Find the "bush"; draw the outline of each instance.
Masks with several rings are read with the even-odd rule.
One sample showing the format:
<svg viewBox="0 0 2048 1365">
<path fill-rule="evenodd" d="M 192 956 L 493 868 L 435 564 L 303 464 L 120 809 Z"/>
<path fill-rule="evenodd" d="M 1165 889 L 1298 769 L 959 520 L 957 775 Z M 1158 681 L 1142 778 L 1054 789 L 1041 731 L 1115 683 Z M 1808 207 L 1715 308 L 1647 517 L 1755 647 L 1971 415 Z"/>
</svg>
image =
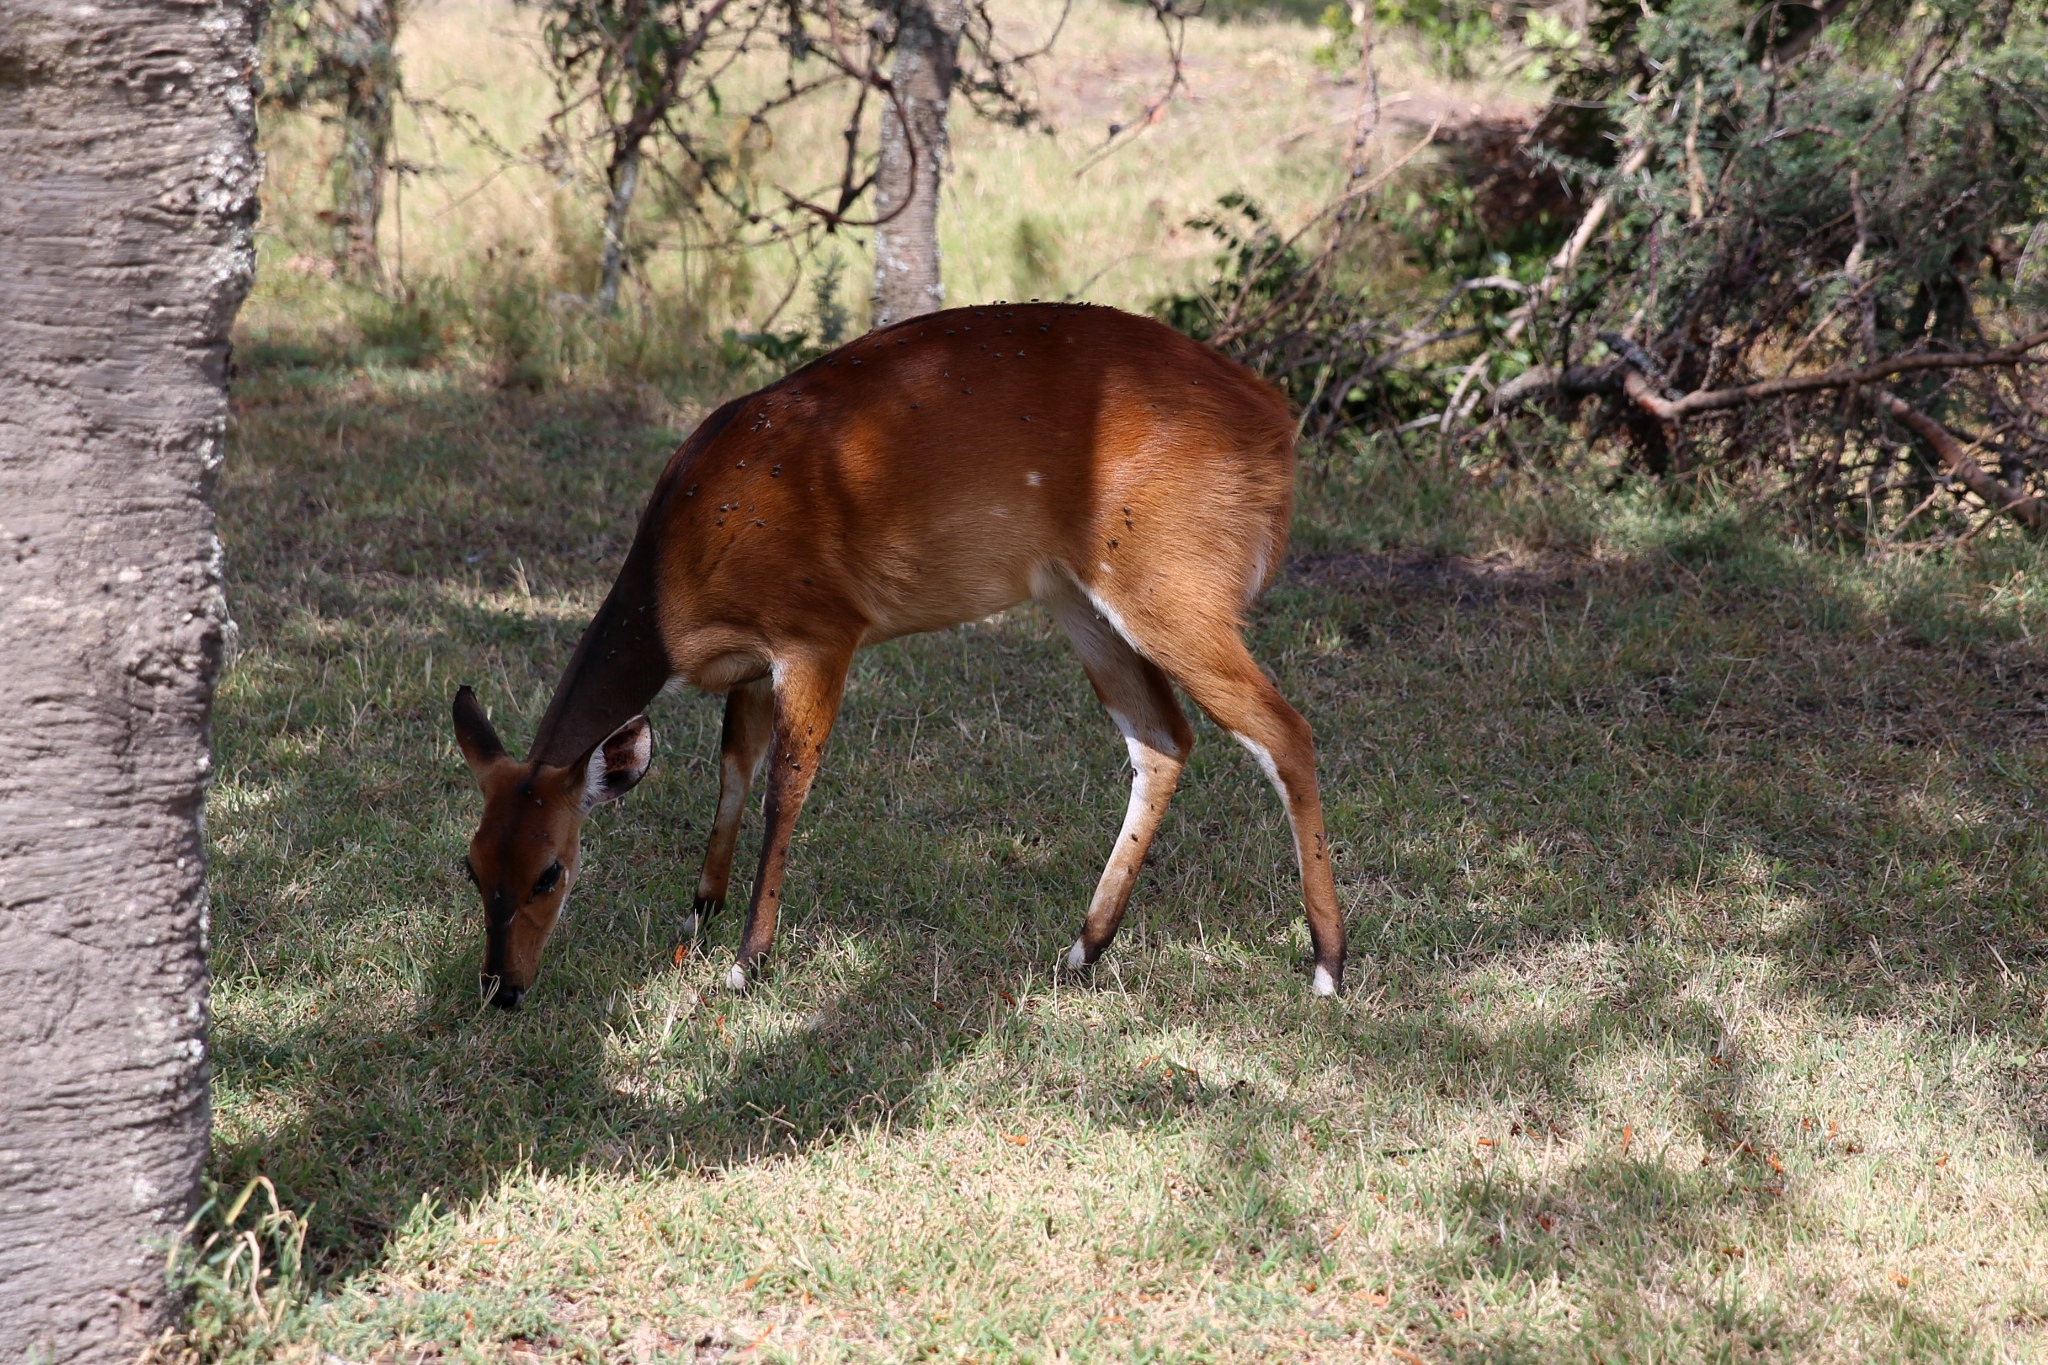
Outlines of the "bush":
<svg viewBox="0 0 2048 1365">
<path fill-rule="evenodd" d="M 1305 233 L 1283 236 L 1240 199 L 1203 221 L 1221 245 L 1210 285 L 1159 305 L 1164 316 L 1269 374 L 1304 407 L 1307 431 L 1436 429 L 1463 460 L 1478 466 L 1612 450 L 1624 467 L 1682 486 L 1707 468 L 1828 535 L 1893 539 L 1930 511 L 1915 535 L 1970 526 L 1974 509 L 2048 527 L 2048 398 L 2024 363 L 1956 366 L 1944 354 L 1986 353 L 2039 329 L 2048 305 L 2048 163 L 2048 4 L 1872 1 L 1821 27 L 1812 8 L 1758 0 L 1602 0 L 1586 33 L 1564 40 L 1553 16 L 1527 25 L 1532 47 L 1560 68 L 1558 100 L 1533 126 L 1469 125 L 1367 210 L 1344 203 Z M 1426 284 L 1401 296 L 1361 281 L 1346 263 L 1374 243 L 1395 243 L 1406 271 Z M 1918 368 L 1851 385 L 1848 372 L 1905 358 Z M 1808 386 L 1795 394 L 1751 390 L 1789 374 Z M 1717 397 L 1682 419 L 1672 404 L 1710 389 Z"/>
</svg>

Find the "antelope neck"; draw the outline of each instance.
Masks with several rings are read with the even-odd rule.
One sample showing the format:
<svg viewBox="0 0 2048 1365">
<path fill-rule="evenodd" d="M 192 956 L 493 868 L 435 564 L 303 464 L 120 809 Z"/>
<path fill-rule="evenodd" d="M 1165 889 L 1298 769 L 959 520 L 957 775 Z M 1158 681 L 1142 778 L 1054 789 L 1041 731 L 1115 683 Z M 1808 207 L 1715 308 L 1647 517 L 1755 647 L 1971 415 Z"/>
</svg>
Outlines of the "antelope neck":
<svg viewBox="0 0 2048 1365">
<path fill-rule="evenodd" d="M 676 484 L 739 409 L 744 399 L 727 403 L 703 421 L 669 461 L 641 517 L 635 538 L 612 588 L 581 637 L 534 737 L 528 760 L 562 767 L 580 760 L 622 724 L 641 712 L 671 678 L 672 668 L 660 627 L 658 570 L 661 512 Z"/>
</svg>

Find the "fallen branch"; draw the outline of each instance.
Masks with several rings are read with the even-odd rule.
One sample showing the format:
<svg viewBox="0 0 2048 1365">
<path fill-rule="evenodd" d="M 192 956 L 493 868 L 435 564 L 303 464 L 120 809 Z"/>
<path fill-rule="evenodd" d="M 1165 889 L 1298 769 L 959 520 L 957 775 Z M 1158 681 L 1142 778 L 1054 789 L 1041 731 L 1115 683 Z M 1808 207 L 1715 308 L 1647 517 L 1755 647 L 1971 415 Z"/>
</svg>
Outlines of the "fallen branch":
<svg viewBox="0 0 2048 1365">
<path fill-rule="evenodd" d="M 1571 398 L 1613 393 L 1618 389 L 1639 408 L 1669 424 L 1699 412 L 1719 411 L 1775 397 L 1852 386 L 1931 447 L 1947 473 L 1993 510 L 2010 514 L 2031 530 L 2048 529 L 2048 507 L 2041 498 L 2018 493 L 1994 478 L 1946 428 L 1876 382 L 1898 374 L 1933 369 L 1977 368 L 2044 361 L 2025 353 L 2048 342 L 2048 330 L 1998 352 L 1907 356 L 1870 366 L 1689 394 L 1675 400 L 1664 397 L 1627 347 L 1621 357 L 1600 366 L 1572 367 L 1562 372 L 1547 366 L 1534 367 L 1502 385 L 1495 397 L 1496 411 L 1518 402 L 1553 396 Z M 1434 415 L 1410 426 L 1435 422 Z"/>
<path fill-rule="evenodd" d="M 1534 366 L 1500 385 L 1493 395 L 1494 411 L 1501 412 L 1518 402 L 1538 400 L 1554 396 L 1568 399 L 1616 393 L 1623 388 L 1622 373 L 1625 367 L 1617 360 L 1596 366 L 1572 366 L 1561 372 L 1555 367 L 1544 365 Z M 1439 420 L 1434 413 L 1427 421 Z"/>
<path fill-rule="evenodd" d="M 2017 493 L 1990 475 L 1944 426 L 1909 405 L 1887 389 L 1873 385 L 1868 392 L 1871 401 L 1930 445 L 1946 470 L 1995 512 L 2011 514 L 2031 530 L 2039 530 L 2048 524 L 2048 509 L 2044 509 L 2041 499 Z"/>
<path fill-rule="evenodd" d="M 1687 394 L 1674 400 L 1663 397 L 1645 370 L 1648 358 L 1618 335 L 1603 334 L 1601 339 L 1620 352 L 1621 387 L 1630 401 L 1659 420 L 1672 424 L 1697 413 L 1726 410 L 1769 399 L 1839 388 L 1863 389 L 1875 405 L 1920 437 L 1933 449 L 1944 468 L 1990 508 L 2010 512 L 2031 530 L 2048 527 L 2048 508 L 2037 498 L 2015 492 L 1991 476 L 1945 427 L 1905 402 L 1878 382 L 1900 374 L 1939 369 L 1981 368 L 2044 362 L 2026 353 L 2048 342 L 2046 329 L 1998 352 L 1908 355 L 1862 367 Z"/>
<path fill-rule="evenodd" d="M 1663 398 L 1649 382 L 1623 382 L 1627 392 L 1644 410 L 1666 422 L 1675 422 L 1696 414 L 1731 409 L 1774 398 L 1847 387 L 1861 387 L 1903 374 L 1929 370 L 1965 369 L 2048 363 L 2048 358 L 2026 354 L 2048 342 L 2048 330 L 2043 330 L 2000 351 L 1980 353 L 1927 353 L 1907 355 L 1853 369 L 1836 369 L 1815 374 L 1770 380 L 1722 389 L 1694 391 L 1675 399 Z M 1619 352 L 1628 344 L 1616 335 L 1603 333 L 1600 338 Z M 1639 376 L 1639 365 L 1628 365 L 1630 376 Z"/>
</svg>

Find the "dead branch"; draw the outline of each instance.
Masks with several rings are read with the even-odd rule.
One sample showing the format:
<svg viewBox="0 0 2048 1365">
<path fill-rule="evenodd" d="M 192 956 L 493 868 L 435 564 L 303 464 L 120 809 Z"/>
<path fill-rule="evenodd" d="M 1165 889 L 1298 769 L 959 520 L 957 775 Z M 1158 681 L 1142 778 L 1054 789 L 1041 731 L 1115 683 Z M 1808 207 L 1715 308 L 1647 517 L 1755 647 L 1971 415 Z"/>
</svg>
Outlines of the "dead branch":
<svg viewBox="0 0 2048 1365">
<path fill-rule="evenodd" d="M 1873 386 L 1867 392 L 1871 400 L 1885 412 L 1924 440 L 1935 452 L 1945 469 L 1995 512 L 2008 512 L 2031 530 L 2039 530 L 2048 524 L 2048 511 L 2038 497 L 2019 494 L 1993 478 L 1944 426 L 1917 410 L 1883 387 Z"/>
<path fill-rule="evenodd" d="M 1676 422 L 1696 414 L 1734 409 L 1765 400 L 1832 389 L 1870 385 L 1902 374 L 1931 370 L 1971 369 L 2048 363 L 2048 358 L 2026 354 L 2048 342 L 2048 330 L 2043 330 L 2002 350 L 1984 353 L 1927 353 L 1907 355 L 1853 369 L 1835 369 L 1816 374 L 1769 380 L 1717 390 L 1696 391 L 1671 400 L 1662 396 L 1647 382 L 1623 385 L 1631 397 L 1648 413 L 1665 422 Z M 1618 351 L 1624 351 L 1628 344 L 1616 334 L 1602 333 L 1600 338 Z M 1641 367 L 1631 362 L 1628 372 L 1635 376 Z"/>
</svg>

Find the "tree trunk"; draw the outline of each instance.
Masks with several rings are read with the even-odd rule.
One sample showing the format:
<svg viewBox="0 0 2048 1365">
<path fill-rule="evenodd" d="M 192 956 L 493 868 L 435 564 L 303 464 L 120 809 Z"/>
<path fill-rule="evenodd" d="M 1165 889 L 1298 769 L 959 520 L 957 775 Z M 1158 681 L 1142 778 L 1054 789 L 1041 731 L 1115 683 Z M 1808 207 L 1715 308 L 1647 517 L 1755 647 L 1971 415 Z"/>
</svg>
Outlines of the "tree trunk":
<svg viewBox="0 0 2048 1365">
<path fill-rule="evenodd" d="M 958 48 L 966 15 L 962 0 L 896 0 L 897 37 L 891 79 L 896 98 L 883 105 L 875 197 L 880 224 L 874 236 L 875 276 L 872 297 L 872 325 L 879 327 L 940 308 L 944 299 L 937 234 L 939 195 L 947 143 L 948 103 L 958 66 Z"/>
<path fill-rule="evenodd" d="M 208 1144 L 203 803 L 210 770 L 208 720 L 226 621 L 210 487 L 224 438 L 227 329 L 251 279 L 258 162 L 254 149 L 252 5 L 248 1 L 12 0 L 0 35 L 0 439 L 0 1025 L 0 1360 L 129 1362 L 176 1308 L 164 1281 L 164 1253 L 190 1211 Z"/>
<path fill-rule="evenodd" d="M 379 272 L 377 235 L 399 78 L 395 48 L 399 26 L 398 0 L 358 0 L 338 46 L 337 61 L 345 75 L 340 144 L 331 167 L 334 260 L 346 276 L 363 281 L 375 281 Z"/>
<path fill-rule="evenodd" d="M 642 152 L 640 138 L 634 137 L 630 143 L 618 152 L 608 170 L 608 193 L 603 235 L 600 281 L 596 301 L 598 312 L 608 315 L 615 312 L 625 260 L 625 232 L 638 182 Z"/>
</svg>

